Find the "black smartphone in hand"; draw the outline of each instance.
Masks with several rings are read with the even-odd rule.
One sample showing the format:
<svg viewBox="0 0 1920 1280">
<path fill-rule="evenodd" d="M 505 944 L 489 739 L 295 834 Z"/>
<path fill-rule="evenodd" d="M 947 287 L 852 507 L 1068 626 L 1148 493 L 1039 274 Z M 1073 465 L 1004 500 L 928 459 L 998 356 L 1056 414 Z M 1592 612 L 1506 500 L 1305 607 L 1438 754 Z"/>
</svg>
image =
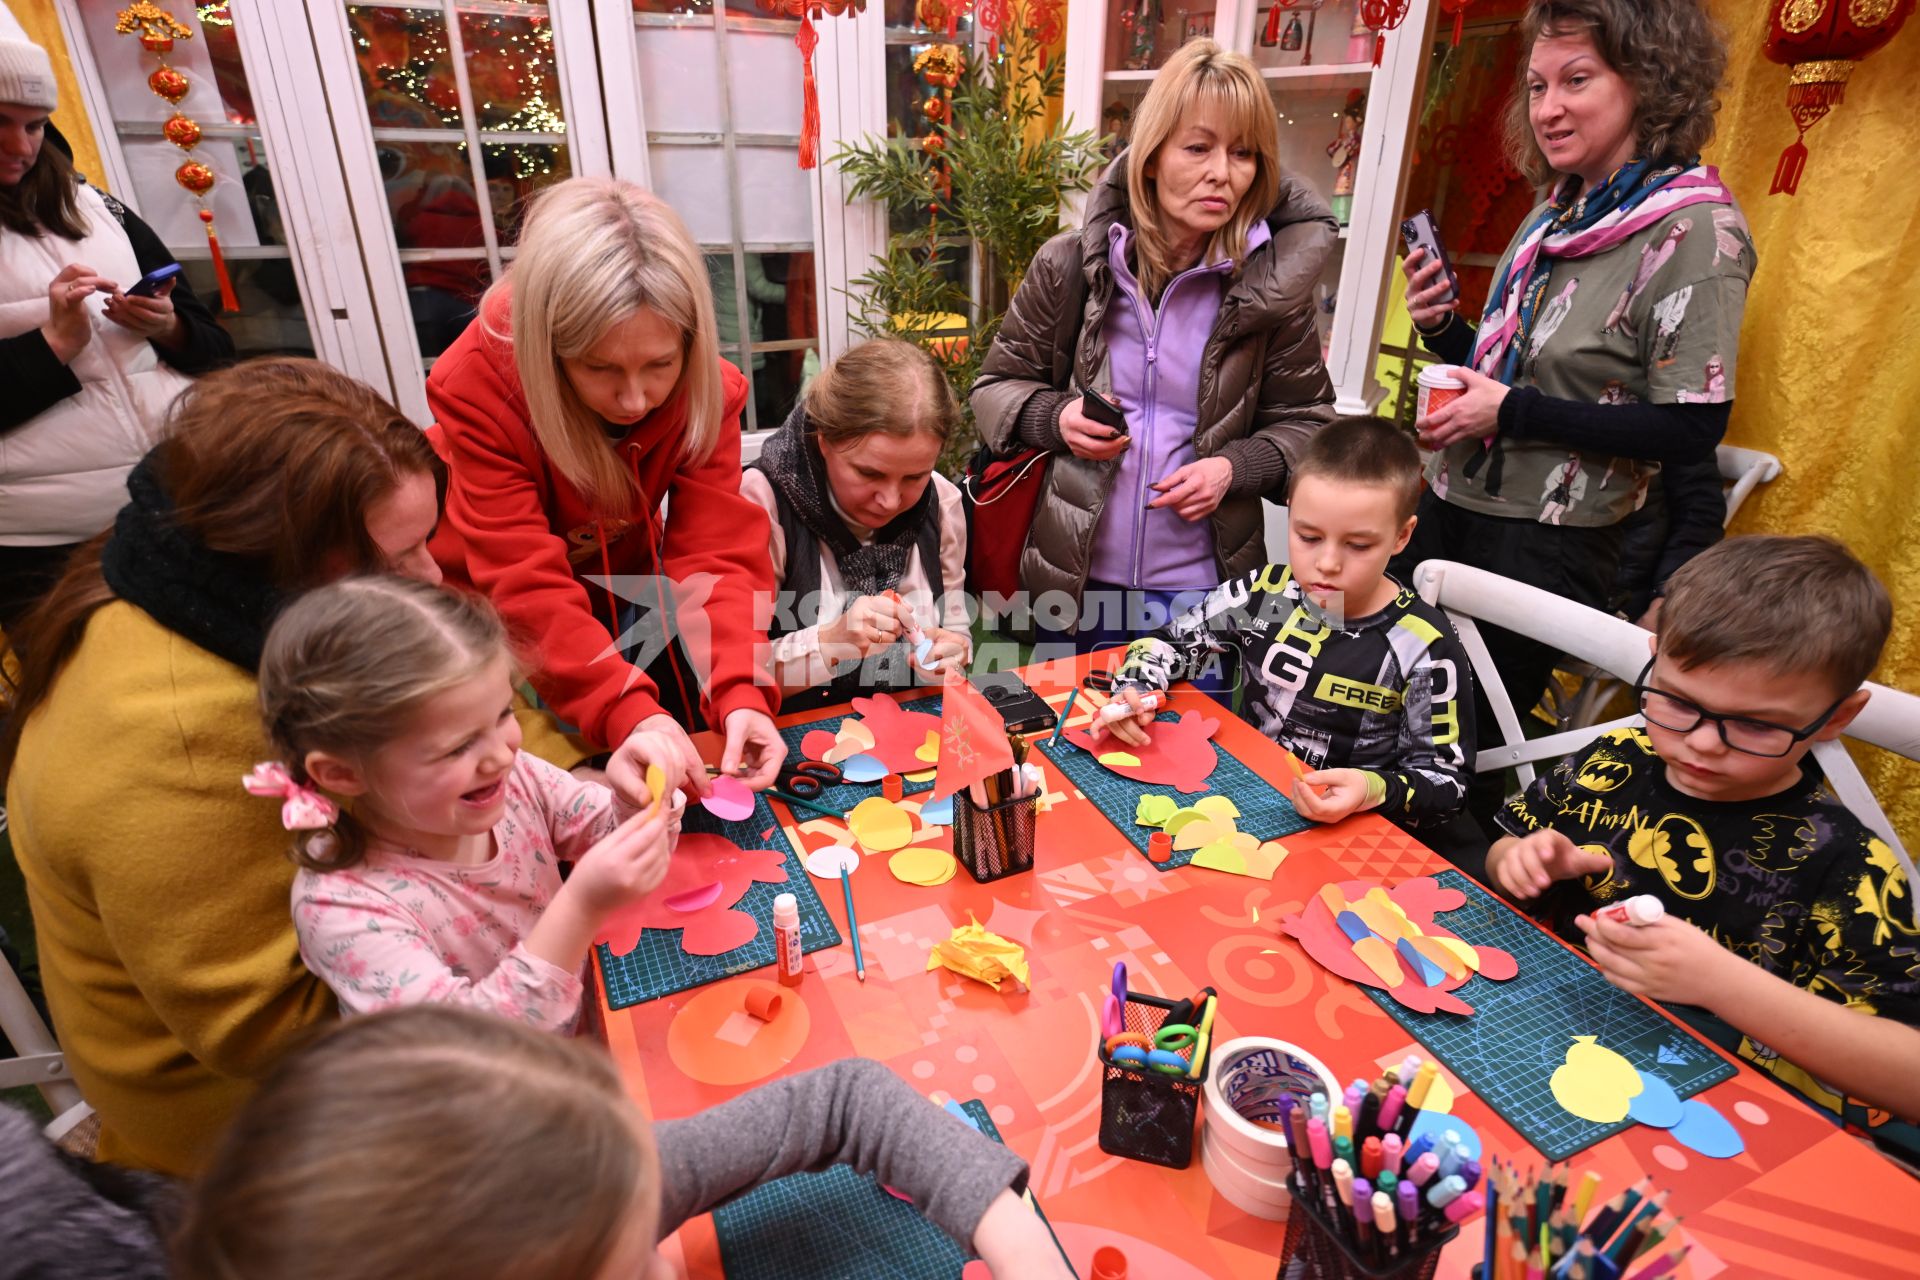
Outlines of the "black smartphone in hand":
<svg viewBox="0 0 1920 1280">
<path fill-rule="evenodd" d="M 1113 401 L 1086 387 L 1077 376 L 1074 387 L 1083 400 L 1082 411 L 1089 419 L 1108 427 L 1122 435 L 1128 434 L 1128 428 L 1124 412 Z"/>
<path fill-rule="evenodd" d="M 1424 250 L 1429 262 L 1438 261 L 1442 266 L 1449 291 L 1439 302 L 1454 301 L 1459 295 L 1459 281 L 1429 210 L 1424 209 L 1401 223 L 1401 236 L 1409 254 L 1416 249 Z"/>
</svg>

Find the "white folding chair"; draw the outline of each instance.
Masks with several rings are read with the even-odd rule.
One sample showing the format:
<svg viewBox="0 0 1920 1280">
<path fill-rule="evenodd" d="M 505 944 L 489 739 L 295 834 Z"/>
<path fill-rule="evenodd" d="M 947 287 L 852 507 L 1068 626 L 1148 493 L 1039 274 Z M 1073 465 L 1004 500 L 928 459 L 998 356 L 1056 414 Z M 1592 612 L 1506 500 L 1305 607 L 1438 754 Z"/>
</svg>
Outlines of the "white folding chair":
<svg viewBox="0 0 1920 1280">
<path fill-rule="evenodd" d="M 1502 744 L 1478 749 L 1474 761 L 1475 773 L 1514 768 L 1523 788 L 1533 784 L 1536 763 L 1560 759 L 1614 728 L 1644 723 L 1638 713 L 1602 724 L 1583 726 L 1528 741 L 1478 628 L 1483 621 L 1557 648 L 1608 677 L 1629 685 L 1647 664 L 1649 633 L 1619 618 L 1489 572 L 1452 561 L 1427 560 L 1416 567 L 1413 584 L 1422 598 L 1446 611 L 1472 664 L 1474 677 L 1489 698 Z M 1920 924 L 1920 875 L 1869 786 L 1840 741 L 1817 743 L 1812 751 L 1842 803 L 1890 846 L 1905 871 L 1911 890 L 1916 924 Z M 1912 759 L 1920 759 L 1920 696 L 1869 682 L 1870 701 L 1844 734 Z M 1477 726 L 1484 741 L 1490 726 Z"/>
<path fill-rule="evenodd" d="M 4 955 L 0 953 L 0 1030 L 13 1046 L 16 1057 L 0 1060 L 0 1089 L 36 1086 L 56 1118 L 46 1132 L 56 1140 L 91 1113 L 75 1085 L 60 1048 Z"/>
<path fill-rule="evenodd" d="M 1721 444 L 1716 451 L 1718 469 L 1723 480 L 1726 509 L 1722 527 L 1729 527 L 1735 514 L 1750 494 L 1761 484 L 1776 479 L 1783 469 L 1779 459 L 1769 453 Z M 1625 685 L 1580 664 L 1563 665 L 1561 669 L 1580 679 L 1577 692 L 1569 696 L 1560 694 L 1556 686 L 1549 686 L 1547 697 L 1552 700 L 1550 709 L 1558 711 L 1562 728 L 1574 728 L 1594 723 L 1605 706 Z"/>
</svg>

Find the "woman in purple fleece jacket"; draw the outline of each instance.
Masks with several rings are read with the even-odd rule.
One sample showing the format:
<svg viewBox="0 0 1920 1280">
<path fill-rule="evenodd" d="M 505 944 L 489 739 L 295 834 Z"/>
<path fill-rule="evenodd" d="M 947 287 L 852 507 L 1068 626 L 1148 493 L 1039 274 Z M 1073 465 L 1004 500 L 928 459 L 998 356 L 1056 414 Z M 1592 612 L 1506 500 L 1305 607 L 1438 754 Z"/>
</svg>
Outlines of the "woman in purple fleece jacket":
<svg viewBox="0 0 1920 1280">
<path fill-rule="evenodd" d="M 1321 357 L 1311 297 L 1338 229 L 1324 201 L 1304 183 L 1279 172 L 1276 114 L 1259 72 L 1245 57 L 1200 39 L 1187 44 L 1160 70 L 1136 115 L 1131 150 L 1116 161 L 1089 204 L 1085 228 L 1056 237 L 1035 257 L 970 396 L 984 436 L 999 453 L 1033 445 L 1054 454 L 1022 563 L 1022 586 L 1031 593 L 1066 591 L 1080 604 L 1076 639 L 1084 651 L 1150 630 L 1224 579 L 1265 563 L 1263 494 L 1284 491 L 1289 454 L 1332 418 L 1332 387 Z M 1128 423 L 1124 433 L 1094 420 L 1086 392 L 1117 402 Z"/>
</svg>

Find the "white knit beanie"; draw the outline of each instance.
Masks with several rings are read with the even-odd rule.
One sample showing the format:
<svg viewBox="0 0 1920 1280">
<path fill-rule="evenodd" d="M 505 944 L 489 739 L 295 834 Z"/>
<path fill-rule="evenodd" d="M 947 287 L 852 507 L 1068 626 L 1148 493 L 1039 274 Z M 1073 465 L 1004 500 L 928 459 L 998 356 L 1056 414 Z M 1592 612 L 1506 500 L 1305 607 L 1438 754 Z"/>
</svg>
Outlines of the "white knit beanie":
<svg viewBox="0 0 1920 1280">
<path fill-rule="evenodd" d="M 44 49 L 28 39 L 24 30 L 4 2 L 0 0 L 0 103 L 34 107 L 52 111 L 57 105 L 56 84 L 50 57 Z"/>
</svg>

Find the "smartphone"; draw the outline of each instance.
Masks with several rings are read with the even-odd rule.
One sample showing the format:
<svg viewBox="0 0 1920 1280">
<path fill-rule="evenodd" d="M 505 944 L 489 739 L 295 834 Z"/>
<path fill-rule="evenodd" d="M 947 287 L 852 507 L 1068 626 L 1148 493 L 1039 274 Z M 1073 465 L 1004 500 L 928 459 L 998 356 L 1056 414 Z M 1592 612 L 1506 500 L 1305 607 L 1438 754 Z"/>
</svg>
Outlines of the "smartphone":
<svg viewBox="0 0 1920 1280">
<path fill-rule="evenodd" d="M 1082 412 L 1091 420 L 1106 426 L 1121 434 L 1128 434 L 1128 428 L 1124 412 L 1111 400 L 1087 387 L 1077 376 L 1074 387 L 1083 400 Z"/>
<path fill-rule="evenodd" d="M 1002 717 L 1010 733 L 1025 734 L 1050 730 L 1057 724 L 1057 715 L 1048 704 L 1017 675 L 1011 672 L 994 672 L 971 677 L 971 682 Z"/>
<path fill-rule="evenodd" d="M 1460 295 L 1458 278 L 1429 210 L 1424 209 L 1401 223 L 1401 236 L 1409 253 L 1416 249 L 1425 249 L 1429 263 L 1437 259 L 1443 267 L 1449 291 L 1439 302 L 1452 301 Z"/>
<path fill-rule="evenodd" d="M 146 275 L 126 291 L 127 296 L 140 297 L 153 297 L 165 283 L 181 275 L 184 269 L 178 262 L 165 265 Z"/>
</svg>

